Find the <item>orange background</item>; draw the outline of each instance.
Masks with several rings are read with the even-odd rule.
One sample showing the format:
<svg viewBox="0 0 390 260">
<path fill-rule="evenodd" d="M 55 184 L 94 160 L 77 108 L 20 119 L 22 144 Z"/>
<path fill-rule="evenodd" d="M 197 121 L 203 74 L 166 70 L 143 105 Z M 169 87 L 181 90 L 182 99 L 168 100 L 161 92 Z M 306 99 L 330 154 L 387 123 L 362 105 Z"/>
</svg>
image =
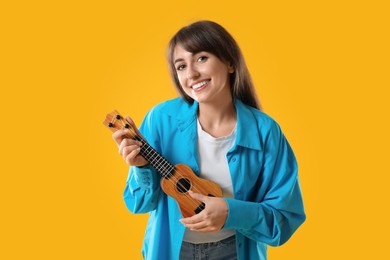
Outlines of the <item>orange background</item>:
<svg viewBox="0 0 390 260">
<path fill-rule="evenodd" d="M 385 1 L 204 1 L 37 1 L 6 1 L 0 4 L 0 30 L 1 139 L 0 190 L 1 206 L 0 237 L 0 259 L 140 259 L 141 246 L 147 215 L 131 215 L 124 206 L 122 196 L 128 168 L 118 154 L 109 132 L 102 124 L 105 114 L 115 108 L 122 113 L 131 115 L 138 125 L 149 109 L 159 102 L 177 96 L 169 79 L 165 56 L 166 45 L 172 35 L 182 26 L 200 19 L 210 19 L 222 24 L 235 37 L 242 49 L 265 111 L 279 122 L 299 160 L 301 182 L 308 219 L 288 243 L 279 248 L 270 248 L 269 259 L 389 259 L 390 255 L 388 248 L 389 151 L 389 59 L 389 7 Z"/>
</svg>

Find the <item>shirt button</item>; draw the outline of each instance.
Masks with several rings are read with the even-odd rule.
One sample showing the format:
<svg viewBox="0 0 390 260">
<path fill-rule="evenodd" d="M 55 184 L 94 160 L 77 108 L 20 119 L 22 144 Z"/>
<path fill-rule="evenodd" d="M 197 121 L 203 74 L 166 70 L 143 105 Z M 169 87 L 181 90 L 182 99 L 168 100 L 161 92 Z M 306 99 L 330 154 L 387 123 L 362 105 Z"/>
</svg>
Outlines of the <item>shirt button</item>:
<svg viewBox="0 0 390 260">
<path fill-rule="evenodd" d="M 234 157 L 230 160 L 233 162 L 237 161 L 236 160 L 236 158 Z"/>
</svg>

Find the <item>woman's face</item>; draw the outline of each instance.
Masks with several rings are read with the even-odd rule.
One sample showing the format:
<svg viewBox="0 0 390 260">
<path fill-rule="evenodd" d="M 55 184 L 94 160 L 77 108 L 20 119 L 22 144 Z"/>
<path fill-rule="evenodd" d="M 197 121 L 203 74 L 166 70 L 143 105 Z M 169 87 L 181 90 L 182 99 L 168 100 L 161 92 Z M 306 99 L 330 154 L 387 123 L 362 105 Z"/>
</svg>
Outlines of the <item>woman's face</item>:
<svg viewBox="0 0 390 260">
<path fill-rule="evenodd" d="M 222 100 L 231 100 L 230 84 L 229 79 L 229 74 L 234 72 L 234 68 L 226 63 L 223 62 L 213 54 L 206 52 L 192 53 L 185 50 L 179 43 L 175 48 L 174 51 L 173 59 L 179 81 L 185 93 L 195 100 L 200 103 L 210 103 Z"/>
</svg>

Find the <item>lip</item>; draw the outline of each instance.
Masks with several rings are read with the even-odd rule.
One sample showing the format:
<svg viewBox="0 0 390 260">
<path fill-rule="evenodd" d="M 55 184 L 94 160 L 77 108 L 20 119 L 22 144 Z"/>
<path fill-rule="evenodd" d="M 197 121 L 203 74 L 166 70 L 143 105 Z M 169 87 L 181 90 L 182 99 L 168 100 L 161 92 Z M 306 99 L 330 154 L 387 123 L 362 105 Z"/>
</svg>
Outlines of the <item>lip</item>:
<svg viewBox="0 0 390 260">
<path fill-rule="evenodd" d="M 212 79 L 201 79 L 203 80 L 199 80 L 195 82 L 194 81 L 191 85 L 190 83 L 190 88 L 193 88 L 193 86 L 199 83 L 206 81 L 208 81 L 204 86 L 205 86 L 208 85 L 211 80 Z M 201 87 L 202 89 L 203 87 L 203 86 Z"/>
<path fill-rule="evenodd" d="M 198 82 L 202 82 L 207 81 L 207 83 L 196 89 L 192 88 L 192 87 L 191 85 L 192 93 L 194 94 L 200 92 L 204 89 L 207 88 L 211 80 L 205 80 L 201 81 Z M 196 82 L 194 85 L 197 84 Z"/>
<path fill-rule="evenodd" d="M 207 87 L 208 85 L 208 83 L 207 83 L 201 87 L 197 89 L 193 89 L 191 90 L 195 93 L 197 93 L 201 91 Z"/>
</svg>

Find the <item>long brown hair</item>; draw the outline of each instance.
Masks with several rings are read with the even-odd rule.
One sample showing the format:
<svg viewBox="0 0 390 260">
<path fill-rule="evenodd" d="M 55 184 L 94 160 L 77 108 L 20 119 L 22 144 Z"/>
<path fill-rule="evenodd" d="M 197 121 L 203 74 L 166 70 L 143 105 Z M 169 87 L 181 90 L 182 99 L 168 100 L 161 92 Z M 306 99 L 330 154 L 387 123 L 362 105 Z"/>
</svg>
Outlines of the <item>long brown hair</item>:
<svg viewBox="0 0 390 260">
<path fill-rule="evenodd" d="M 194 100 L 185 93 L 180 84 L 174 64 L 173 60 L 174 50 L 177 44 L 180 44 L 187 52 L 196 53 L 203 51 L 211 53 L 220 59 L 220 60 L 228 63 L 234 67 L 234 72 L 230 76 L 230 84 L 232 96 L 240 100 L 244 103 L 250 106 L 261 110 L 261 106 L 259 102 L 248 70 L 239 46 L 231 35 L 220 25 L 211 21 L 198 21 L 180 29 L 172 38 L 169 43 L 167 56 L 171 77 L 177 90 L 183 98 L 185 100 L 191 104 Z"/>
</svg>

